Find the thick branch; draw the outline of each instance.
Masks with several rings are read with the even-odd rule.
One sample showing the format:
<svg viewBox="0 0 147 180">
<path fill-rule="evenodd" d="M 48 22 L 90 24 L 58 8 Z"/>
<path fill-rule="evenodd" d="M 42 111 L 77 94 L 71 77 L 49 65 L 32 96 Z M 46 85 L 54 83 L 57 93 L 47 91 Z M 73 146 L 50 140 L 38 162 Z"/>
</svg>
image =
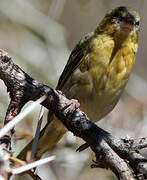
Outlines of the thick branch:
<svg viewBox="0 0 147 180">
<path fill-rule="evenodd" d="M 109 168 L 116 174 L 119 179 L 127 180 L 128 179 L 134 179 L 132 172 L 129 168 L 130 167 L 134 170 L 134 174 L 138 175 L 141 173 L 145 178 L 147 175 L 147 163 L 145 157 L 143 162 L 142 157 L 137 150 L 146 146 L 147 145 L 144 141 L 144 143 L 137 144 L 137 142 L 133 140 L 131 141 L 120 139 L 112 136 L 111 134 L 100 128 L 91 121 L 84 112 L 82 112 L 79 108 L 73 111 L 70 106 L 66 108 L 70 101 L 59 91 L 54 90 L 51 88 L 38 82 L 25 73 L 24 71 L 15 64 L 14 64 L 12 60 L 5 52 L 1 50 L 0 53 L 0 77 L 4 82 L 10 95 L 11 100 L 6 116 L 6 123 L 19 113 L 21 109 L 25 103 L 31 100 L 35 101 L 36 100 L 45 94 L 47 94 L 47 98 L 42 104 L 45 108 L 52 110 L 55 114 L 63 123 L 67 128 L 77 136 L 83 139 L 91 148 L 96 154 L 97 160 L 101 161 L 105 168 Z M 129 166 L 128 166 L 124 159 L 128 160 Z M 137 161 L 135 160 L 137 156 Z"/>
</svg>

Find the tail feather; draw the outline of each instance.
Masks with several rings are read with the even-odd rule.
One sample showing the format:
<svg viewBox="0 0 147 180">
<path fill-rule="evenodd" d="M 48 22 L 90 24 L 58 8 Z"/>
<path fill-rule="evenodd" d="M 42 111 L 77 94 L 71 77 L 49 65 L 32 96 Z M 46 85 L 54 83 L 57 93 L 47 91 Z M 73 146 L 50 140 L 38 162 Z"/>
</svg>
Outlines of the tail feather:
<svg viewBox="0 0 147 180">
<path fill-rule="evenodd" d="M 66 132 L 67 130 L 60 120 L 59 121 L 55 115 L 53 115 L 53 120 L 47 123 L 47 124 L 42 130 L 40 134 L 40 137 L 38 142 L 37 149 L 35 154 L 35 158 L 38 159 L 40 159 L 43 154 L 44 153 L 53 148 Z M 32 149 L 33 139 L 20 153 L 18 156 L 18 158 L 25 160 L 27 152 Z"/>
</svg>

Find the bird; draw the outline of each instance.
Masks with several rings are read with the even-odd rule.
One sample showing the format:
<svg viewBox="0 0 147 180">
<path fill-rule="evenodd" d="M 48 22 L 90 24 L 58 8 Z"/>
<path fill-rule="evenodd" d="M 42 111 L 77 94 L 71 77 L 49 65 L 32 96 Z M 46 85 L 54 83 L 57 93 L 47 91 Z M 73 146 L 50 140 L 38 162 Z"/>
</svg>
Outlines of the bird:
<svg viewBox="0 0 147 180">
<path fill-rule="evenodd" d="M 71 53 L 68 60 L 66 65 L 59 79 L 56 89 L 62 91 L 68 99 L 77 99 L 80 104 L 80 109 L 86 113 L 90 117 L 93 122 L 97 122 L 103 118 L 109 113 L 111 112 L 119 100 L 124 89 L 127 83 L 134 64 L 135 59 L 138 47 L 138 39 L 140 18 L 139 13 L 135 10 L 128 7 L 121 6 L 113 9 L 108 12 L 94 31 L 88 34 L 83 38 L 79 42 L 75 47 Z M 36 159 L 40 159 L 43 154 L 47 151 L 53 148 L 62 137 L 67 131 L 66 127 L 62 123 L 50 110 L 48 117 L 48 121 L 45 127 L 42 131 L 39 139 L 35 156 Z M 26 152 L 30 147 L 31 143 L 21 152 Z"/>
</svg>

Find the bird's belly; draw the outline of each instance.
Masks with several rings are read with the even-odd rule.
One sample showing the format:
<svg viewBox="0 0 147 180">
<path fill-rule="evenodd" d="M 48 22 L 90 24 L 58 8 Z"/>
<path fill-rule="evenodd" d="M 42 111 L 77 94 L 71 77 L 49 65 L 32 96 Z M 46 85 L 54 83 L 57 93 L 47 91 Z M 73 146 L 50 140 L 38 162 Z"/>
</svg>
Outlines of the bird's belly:
<svg viewBox="0 0 147 180">
<path fill-rule="evenodd" d="M 111 112 L 117 103 L 120 97 L 121 92 L 119 90 L 115 95 L 109 96 L 109 94 L 103 93 L 100 95 L 93 93 L 89 96 L 82 97 L 77 95 L 77 99 L 78 99 L 80 103 L 80 107 L 92 120 L 96 122 L 97 121 L 101 119 L 106 116 L 109 112 Z"/>
<path fill-rule="evenodd" d="M 77 99 L 80 103 L 80 109 L 84 111 L 92 120 L 96 122 L 102 118 L 110 112 L 111 112 L 114 107 L 118 101 L 122 92 L 123 88 L 120 89 L 120 88 L 115 91 L 115 92 L 116 93 L 112 92 L 112 87 L 110 90 L 108 87 L 105 90 L 101 89 L 97 92 L 95 90 L 93 81 L 91 75 L 87 72 L 82 73 L 80 72 L 73 74 L 66 83 L 63 89 L 63 93 L 69 98 L 73 98 Z"/>
</svg>

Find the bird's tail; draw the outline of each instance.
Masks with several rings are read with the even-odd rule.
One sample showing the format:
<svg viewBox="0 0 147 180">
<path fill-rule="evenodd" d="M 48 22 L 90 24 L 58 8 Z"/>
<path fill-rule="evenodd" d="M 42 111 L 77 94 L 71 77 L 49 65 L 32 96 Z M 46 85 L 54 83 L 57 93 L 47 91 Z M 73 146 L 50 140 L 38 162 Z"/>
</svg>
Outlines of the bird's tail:
<svg viewBox="0 0 147 180">
<path fill-rule="evenodd" d="M 67 130 L 60 120 L 59 121 L 55 115 L 53 115 L 53 117 L 52 121 L 48 122 L 47 124 L 42 130 L 40 134 L 40 135 L 36 151 L 35 156 L 36 159 L 40 159 L 43 154 L 44 153 L 53 148 L 62 137 L 65 133 Z M 18 156 L 18 158 L 25 160 L 27 152 L 32 149 L 33 139 L 20 153 Z"/>
</svg>

